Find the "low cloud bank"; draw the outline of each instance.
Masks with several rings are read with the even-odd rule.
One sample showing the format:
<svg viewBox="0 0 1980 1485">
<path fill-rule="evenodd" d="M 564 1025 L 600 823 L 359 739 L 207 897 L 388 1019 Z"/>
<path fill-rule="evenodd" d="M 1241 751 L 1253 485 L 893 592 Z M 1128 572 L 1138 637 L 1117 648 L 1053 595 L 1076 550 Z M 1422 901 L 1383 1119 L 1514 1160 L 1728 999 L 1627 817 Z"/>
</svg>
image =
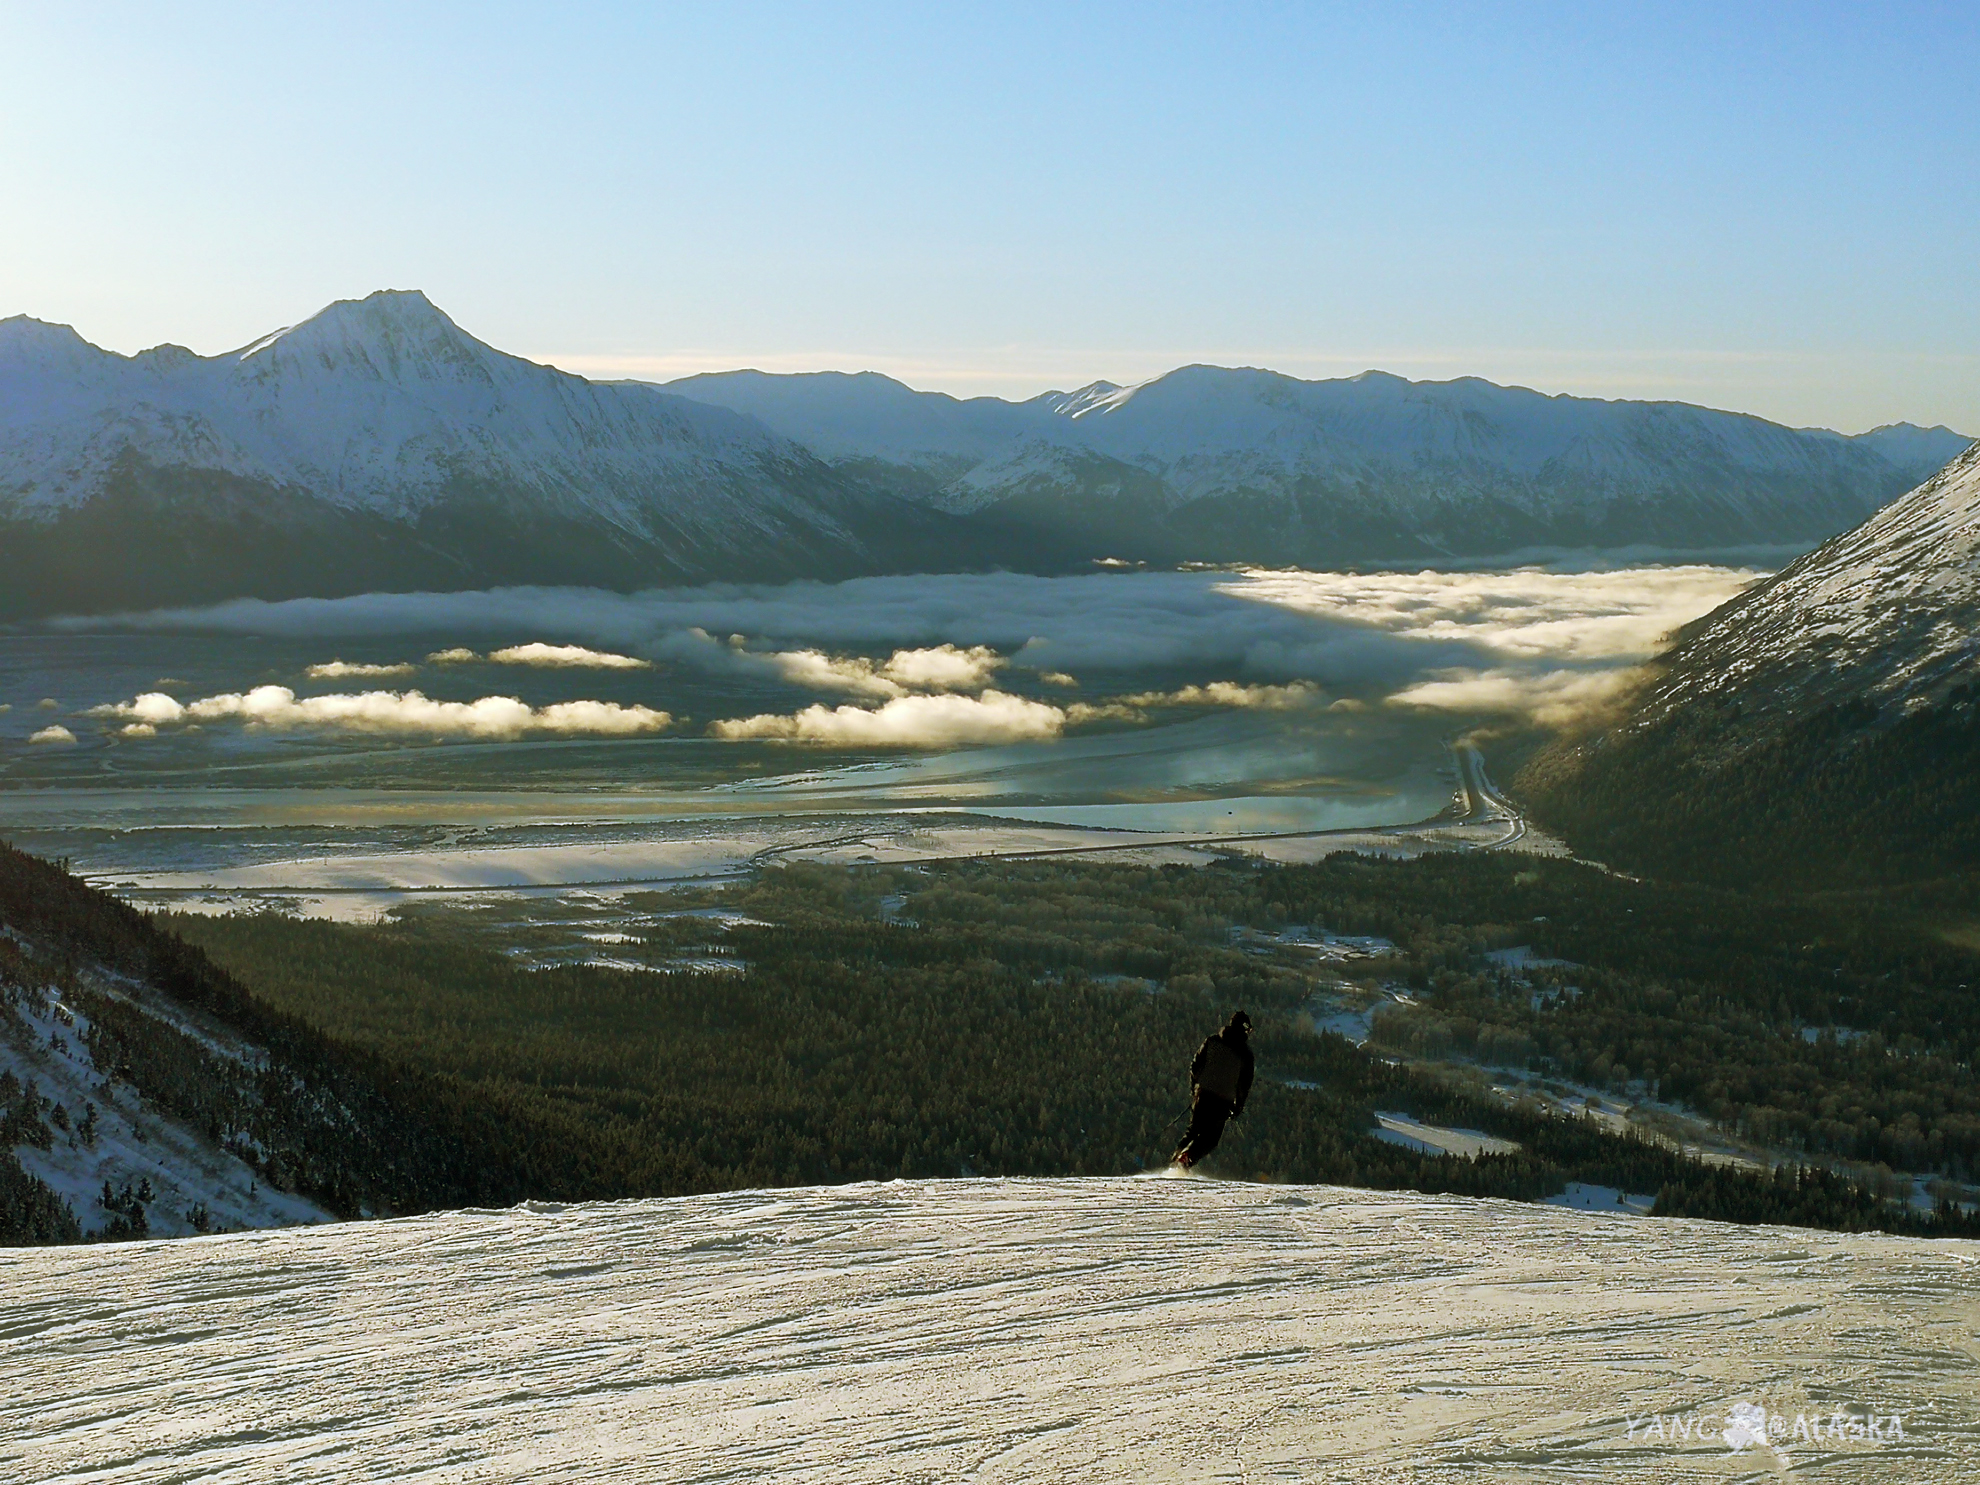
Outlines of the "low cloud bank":
<svg viewBox="0 0 1980 1485">
<path fill-rule="evenodd" d="M 455 647 L 432 652 L 426 656 L 427 663 L 445 665 L 479 662 L 547 668 L 651 669 L 652 661 L 577 645 L 559 645 L 538 641 L 497 649 L 484 656 L 471 648 Z M 377 678 L 404 676 L 415 673 L 420 667 L 412 662 L 382 663 L 349 662 L 339 659 L 307 667 L 306 675 L 312 679 Z"/>
<path fill-rule="evenodd" d="M 1473 716 L 1486 715 L 1525 717 L 1547 727 L 1566 726 L 1613 703 L 1632 682 L 1631 670 L 1555 670 L 1532 672 L 1502 669 L 1482 672 L 1459 672 L 1419 682 L 1388 697 L 1389 703 Z"/>
<path fill-rule="evenodd" d="M 532 734 L 575 736 L 626 736 L 658 732 L 672 723 L 668 712 L 583 699 L 534 708 L 514 697 L 488 696 L 469 702 L 435 700 L 418 691 L 345 693 L 299 698 L 287 686 L 265 685 L 243 693 L 223 693 L 184 704 L 161 692 L 145 693 L 126 703 L 94 708 L 88 715 L 125 721 L 124 736 L 154 736 L 159 728 L 234 719 L 256 727 L 285 730 L 307 728 L 363 733 L 506 740 Z"/>
<path fill-rule="evenodd" d="M 1182 705 L 1282 710 L 1309 707 L 1325 699 L 1320 688 L 1309 683 L 1297 682 L 1285 685 L 1246 685 L 1228 681 L 1216 681 L 1203 685 L 1189 685 L 1174 691 L 1134 693 L 1117 699 L 1127 706 L 1144 708 Z"/>
<path fill-rule="evenodd" d="M 1615 673 L 1652 656 L 1670 631 L 1732 597 L 1760 573 L 1698 564 L 1580 572 L 1544 570 L 1351 574 L 1280 571 L 1103 574 L 1053 578 L 1008 574 L 908 576 L 774 586 L 715 586 L 624 595 L 593 590 L 518 588 L 479 593 L 379 595 L 269 603 L 247 600 L 201 609 L 52 622 L 64 630 L 132 629 L 350 638 L 419 634 L 449 641 L 484 634 L 496 645 L 520 633 L 553 637 L 497 650 L 488 658 L 528 664 L 591 664 L 627 668 L 659 660 L 846 697 L 877 717 L 893 702 L 945 696 L 987 696 L 1005 669 L 1031 670 L 1053 687 L 1098 678 L 1129 695 L 1062 711 L 1074 721 L 1141 705 L 1294 706 L 1313 700 L 1287 689 L 1304 687 L 1338 696 L 1557 722 L 1613 693 Z M 1131 692 L 1137 671 L 1230 678 L 1172 692 Z M 458 645 L 428 655 L 433 664 L 473 659 L 477 652 Z M 828 726 L 785 719 L 794 737 Z"/>
<path fill-rule="evenodd" d="M 166 630 L 310 637 L 529 632 L 636 654 L 693 629 L 708 635 L 746 635 L 762 649 L 987 649 L 1045 668 L 1076 673 L 1083 667 L 1238 666 L 1254 679 L 1330 681 L 1316 666 L 1330 665 L 1344 676 L 1395 659 L 1394 640 L 1471 659 L 1485 654 L 1576 661 L 1646 658 L 1663 634 L 1731 597 L 1760 574 L 1753 570 L 1691 565 L 1570 573 L 1534 569 L 1462 573 L 1187 572 L 1047 578 L 1013 574 L 908 576 L 757 587 L 720 586 L 621 594 L 585 589 L 519 588 L 457 594 L 372 594 L 340 599 L 240 600 L 209 608 L 51 621 L 65 630 Z"/>
<path fill-rule="evenodd" d="M 1251 572 L 1224 590 L 1235 596 L 1331 621 L 1347 621 L 1418 640 L 1470 643 L 1508 658 L 1614 662 L 1648 659 L 1670 632 L 1731 598 L 1761 574 L 1750 570 L 1690 565 L 1574 573 L 1527 569 L 1479 573 L 1349 574 L 1293 572 Z"/>
<path fill-rule="evenodd" d="M 761 739 L 856 747 L 942 748 L 1057 738 L 1067 724 L 1067 713 L 1057 707 L 989 689 L 979 697 L 950 694 L 897 697 L 872 710 L 845 704 L 831 709 L 819 703 L 791 715 L 767 714 L 710 724 L 709 735 L 728 740 Z"/>
</svg>

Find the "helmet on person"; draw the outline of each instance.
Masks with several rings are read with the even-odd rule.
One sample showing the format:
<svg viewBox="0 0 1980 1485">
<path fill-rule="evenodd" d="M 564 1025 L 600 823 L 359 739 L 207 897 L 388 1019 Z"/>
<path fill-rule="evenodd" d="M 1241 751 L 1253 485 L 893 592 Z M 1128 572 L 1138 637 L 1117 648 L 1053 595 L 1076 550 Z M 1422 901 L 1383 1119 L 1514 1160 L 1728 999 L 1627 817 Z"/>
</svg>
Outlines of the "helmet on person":
<svg viewBox="0 0 1980 1485">
<path fill-rule="evenodd" d="M 1226 1030 L 1234 1032 L 1241 1036 L 1248 1037 L 1251 1029 L 1251 1021 L 1247 1013 L 1242 1008 L 1233 1012 L 1227 1023 Z"/>
</svg>

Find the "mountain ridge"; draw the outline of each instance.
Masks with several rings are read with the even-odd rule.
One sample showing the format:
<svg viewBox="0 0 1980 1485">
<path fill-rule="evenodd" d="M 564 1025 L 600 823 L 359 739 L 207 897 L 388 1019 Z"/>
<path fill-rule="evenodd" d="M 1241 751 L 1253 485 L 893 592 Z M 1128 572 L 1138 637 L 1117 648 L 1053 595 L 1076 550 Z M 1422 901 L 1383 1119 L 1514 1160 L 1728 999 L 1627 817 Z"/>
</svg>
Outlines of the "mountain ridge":
<svg viewBox="0 0 1980 1485">
<path fill-rule="evenodd" d="M 1085 537 L 1092 507 L 1113 507 L 1125 555 L 1157 560 L 1331 561 L 1471 555 L 1529 547 L 1650 545 L 1700 549 L 1816 541 L 1850 525 L 1957 454 L 1969 441 L 1947 430 L 1893 424 L 1863 435 L 1786 428 L 1755 416 L 1674 403 L 1582 398 L 1499 385 L 1477 377 L 1418 383 L 1381 371 L 1311 383 L 1268 370 L 1195 364 L 1128 388 L 1102 383 L 1016 402 L 919 392 L 874 373 L 712 373 L 667 383 L 668 389 L 734 409 L 933 507 L 1016 526 L 1043 540 Z"/>
<path fill-rule="evenodd" d="M 1380 372 L 1315 383 L 1256 368 L 1185 367 L 1133 387 L 1098 382 L 1017 402 L 918 392 L 877 373 L 719 373 L 668 384 L 590 380 L 500 351 L 470 335 L 417 291 L 379 290 L 212 357 L 166 343 L 127 357 L 92 346 L 72 328 L 19 316 L 0 322 L 0 618 L 397 589 L 556 583 L 627 589 L 721 580 L 829 579 L 887 571 L 1076 570 L 1102 558 L 1330 567 L 1487 558 L 1544 549 L 1705 551 L 1806 546 L 1849 526 L 1957 450 L 1959 435 L 1898 424 L 1853 437 L 1678 404 L 1555 397 L 1472 378 L 1421 384 Z"/>
</svg>

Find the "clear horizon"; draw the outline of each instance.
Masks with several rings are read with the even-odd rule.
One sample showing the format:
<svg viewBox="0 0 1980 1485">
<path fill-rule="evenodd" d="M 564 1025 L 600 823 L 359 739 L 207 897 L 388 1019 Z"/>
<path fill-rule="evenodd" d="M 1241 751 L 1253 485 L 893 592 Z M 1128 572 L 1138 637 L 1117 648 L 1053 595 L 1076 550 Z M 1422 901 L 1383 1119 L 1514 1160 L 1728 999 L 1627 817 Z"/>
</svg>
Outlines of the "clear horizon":
<svg viewBox="0 0 1980 1485">
<path fill-rule="evenodd" d="M 0 315 L 31 313 L 125 353 L 170 340 L 213 354 L 378 287 L 418 287 L 479 339 L 589 376 L 664 379 L 715 369 L 880 371 L 920 389 L 1018 398 L 1101 379 L 1131 385 L 1188 363 L 1262 366 L 1308 379 L 1379 369 L 1421 380 L 1465 376 L 1584 396 L 1680 400 L 1850 433 L 1899 420 L 1980 434 L 1979 113 L 1971 91 L 1980 19 L 1955 6 L 1613 9 L 1528 5 L 1482 18 L 1457 8 L 1157 7 L 972 11 L 758 5 L 711 11 L 604 4 L 573 9 L 351 6 L 316 14 L 213 5 L 164 16 L 133 6 L 85 15 L 0 6 L 0 47 L 27 61 L 0 105 L 0 178 L 15 218 L 0 251 Z"/>
</svg>

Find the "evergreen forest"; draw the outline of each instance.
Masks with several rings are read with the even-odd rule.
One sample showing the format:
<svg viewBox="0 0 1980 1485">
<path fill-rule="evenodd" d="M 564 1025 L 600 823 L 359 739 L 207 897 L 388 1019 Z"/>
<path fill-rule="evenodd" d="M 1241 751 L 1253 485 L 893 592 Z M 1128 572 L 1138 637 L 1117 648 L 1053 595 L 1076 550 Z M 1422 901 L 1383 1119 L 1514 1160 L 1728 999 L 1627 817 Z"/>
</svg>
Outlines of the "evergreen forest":
<svg viewBox="0 0 1980 1485">
<path fill-rule="evenodd" d="M 264 1176 L 354 1214 L 922 1176 L 1127 1175 L 1163 1164 L 1187 1113 L 1189 1057 L 1235 1006 L 1251 1012 L 1259 1072 L 1251 1104 L 1211 1161 L 1216 1175 L 1539 1200 L 1578 1182 L 1656 1195 L 1658 1214 L 1936 1233 L 1980 1232 L 1953 1192 L 1980 1166 L 1980 1090 L 1971 1074 L 1980 1021 L 1968 1009 L 1980 953 L 1935 926 L 1949 905 L 1924 899 L 1767 900 L 1722 889 L 1634 881 L 1566 860 L 1483 853 L 1274 867 L 1239 857 L 1209 869 L 1004 860 L 900 868 L 779 865 L 731 887 L 648 894 L 634 901 L 618 966 L 531 963 L 527 928 L 501 928 L 486 911 L 432 907 L 368 926 L 261 915 L 145 917 L 46 864 L 11 852 L 0 863 L 0 916 L 27 939 L 167 985 L 171 993 L 273 1050 L 282 1076 L 251 1077 L 116 1041 L 139 1032 L 103 1005 L 97 1057 L 177 1116 L 218 1130 L 252 1126 Z M 1771 1171 L 1698 1158 L 1653 1124 L 1625 1125 L 1531 1093 L 1552 1081 L 1685 1105 L 1742 1138 L 1783 1152 Z M 1514 1141 L 1516 1154 L 1426 1155 L 1374 1136 L 1377 1110 Z M 66 1237 L 44 1199 L 0 1173 L 12 1241 Z M 1320 1027 L 1330 996 L 1375 1001 L 1363 1046 Z M 1935 1211 L 1904 1202 L 1893 1171 L 1935 1173 L 1950 1184 Z M 17 995 L 51 965 L 14 953 L 0 971 Z M 1344 955 L 1316 951 L 1342 935 L 1363 945 Z M 14 1100 L 18 1128 L 40 1117 Z"/>
</svg>

